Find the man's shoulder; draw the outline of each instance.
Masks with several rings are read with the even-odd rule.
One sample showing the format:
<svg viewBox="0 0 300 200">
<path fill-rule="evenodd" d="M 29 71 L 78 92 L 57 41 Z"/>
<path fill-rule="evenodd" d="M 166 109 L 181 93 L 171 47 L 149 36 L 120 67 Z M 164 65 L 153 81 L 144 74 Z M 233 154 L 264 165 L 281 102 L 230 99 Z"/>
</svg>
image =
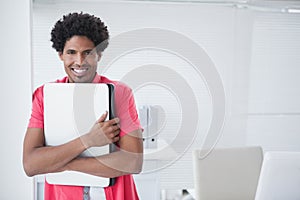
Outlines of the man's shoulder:
<svg viewBox="0 0 300 200">
<path fill-rule="evenodd" d="M 127 90 L 131 90 L 129 86 L 123 82 L 114 80 L 112 80 L 104 76 L 101 76 L 100 83 L 103 83 L 110 84 L 114 85 L 115 89 Z"/>
<path fill-rule="evenodd" d="M 114 84 L 112 85 L 118 84 L 118 81 L 112 80 L 104 76 L 100 76 L 99 83 Z"/>
<path fill-rule="evenodd" d="M 35 89 L 34 94 L 35 95 L 42 95 L 43 97 L 43 89 L 45 85 L 46 84 L 43 84 L 39 86 Z M 53 81 L 49 83 L 65 83 L 67 79 L 67 77 L 63 77 L 62 79 L 58 79 L 54 81 Z"/>
<path fill-rule="evenodd" d="M 53 82 L 58 83 L 67 83 L 68 81 L 67 82 L 68 78 L 67 76 L 64 77 L 60 79 L 55 80 L 57 81 L 53 81 Z"/>
</svg>

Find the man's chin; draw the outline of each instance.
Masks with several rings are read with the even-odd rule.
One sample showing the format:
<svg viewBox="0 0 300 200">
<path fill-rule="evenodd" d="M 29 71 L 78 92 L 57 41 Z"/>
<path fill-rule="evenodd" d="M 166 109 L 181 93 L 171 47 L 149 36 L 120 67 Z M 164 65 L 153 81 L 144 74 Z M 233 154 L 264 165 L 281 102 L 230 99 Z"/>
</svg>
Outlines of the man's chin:
<svg viewBox="0 0 300 200">
<path fill-rule="evenodd" d="M 75 82 L 73 83 L 91 83 L 92 82 L 91 78 L 85 77 L 74 77 L 73 81 Z"/>
<path fill-rule="evenodd" d="M 71 73 L 68 74 L 69 77 L 69 81 L 75 83 L 91 83 L 93 80 L 95 76 L 95 75 L 90 74 L 86 74 L 81 76 L 77 74 Z"/>
</svg>

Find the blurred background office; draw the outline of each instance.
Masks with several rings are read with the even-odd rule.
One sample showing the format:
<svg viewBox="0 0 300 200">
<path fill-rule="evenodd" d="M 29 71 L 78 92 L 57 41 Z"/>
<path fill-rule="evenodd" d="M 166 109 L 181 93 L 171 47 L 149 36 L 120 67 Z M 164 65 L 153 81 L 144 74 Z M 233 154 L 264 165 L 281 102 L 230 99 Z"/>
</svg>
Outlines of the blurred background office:
<svg viewBox="0 0 300 200">
<path fill-rule="evenodd" d="M 1 71 L 1 149 L 2 155 L 1 168 L 0 199 L 38 199 L 42 194 L 42 185 L 43 177 L 33 179 L 25 176 L 22 167 L 22 143 L 30 113 L 32 91 L 41 84 L 52 81 L 64 76 L 63 68 L 56 52 L 51 48 L 50 32 L 55 22 L 68 12 L 87 12 L 101 17 L 107 25 L 111 35 L 111 49 L 105 52 L 98 71 L 113 79 L 123 80 L 133 88 L 142 121 L 146 127 L 145 158 L 144 173 L 135 176 L 140 196 L 154 195 L 149 199 L 181 199 L 182 191 L 193 189 L 192 151 L 204 147 L 261 146 L 264 151 L 276 150 L 281 151 L 300 151 L 300 81 L 298 77 L 300 73 L 300 1 L 260 0 L 216 0 L 212 1 L 158 0 L 153 1 L 105 0 L 11 0 L 1 2 Z M 183 139 L 184 147 L 179 147 L 172 143 L 179 138 Z M 184 141 L 184 131 L 191 131 L 188 140 Z M 134 74 L 142 77 L 139 83 L 135 83 Z M 195 118 L 192 124 L 186 121 L 189 116 Z M 148 186 L 155 187 L 150 195 Z M 151 46 L 145 40 L 153 42 Z M 187 106 L 190 101 L 194 104 Z M 165 75 L 163 79 L 159 74 Z"/>
</svg>

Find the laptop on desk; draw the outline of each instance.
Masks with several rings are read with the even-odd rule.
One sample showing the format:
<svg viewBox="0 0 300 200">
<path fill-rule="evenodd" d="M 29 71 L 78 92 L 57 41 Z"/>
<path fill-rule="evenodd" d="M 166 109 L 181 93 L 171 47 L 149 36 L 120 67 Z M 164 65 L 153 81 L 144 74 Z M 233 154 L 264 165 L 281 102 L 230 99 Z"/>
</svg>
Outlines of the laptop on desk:
<svg viewBox="0 0 300 200">
<path fill-rule="evenodd" d="M 53 146 L 60 145 L 79 137 L 89 131 L 97 120 L 105 111 L 109 111 L 108 119 L 114 118 L 114 90 L 113 85 L 109 84 L 72 83 L 49 83 L 44 85 L 44 125 L 45 141 L 47 146 Z M 46 174 L 46 179 L 48 183 L 53 184 L 67 185 L 90 186 L 106 187 L 114 184 L 115 179 L 104 178 L 74 171 L 67 171 L 63 172 Z M 114 144 L 100 147 L 92 147 L 83 152 L 80 156 L 87 157 L 93 157 L 107 154 L 114 151 Z"/>
<path fill-rule="evenodd" d="M 194 166 L 194 176 L 196 199 L 199 200 L 254 200 L 263 157 L 262 148 L 260 147 L 248 147 L 221 148 L 214 148 L 206 157 L 200 156 L 208 150 L 194 150 L 193 154 Z"/>
</svg>

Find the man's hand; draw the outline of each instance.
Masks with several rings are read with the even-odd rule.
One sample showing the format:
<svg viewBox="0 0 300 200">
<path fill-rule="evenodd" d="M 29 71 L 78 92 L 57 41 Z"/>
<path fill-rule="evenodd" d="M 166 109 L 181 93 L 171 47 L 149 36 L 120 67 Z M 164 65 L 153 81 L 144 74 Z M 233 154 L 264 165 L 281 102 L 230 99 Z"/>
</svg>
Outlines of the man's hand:
<svg viewBox="0 0 300 200">
<path fill-rule="evenodd" d="M 119 120 L 120 119 L 116 118 L 106 121 L 104 120 L 107 118 L 108 112 L 106 111 L 96 122 L 88 133 L 82 136 L 82 141 L 86 148 L 94 147 L 98 146 L 102 146 L 113 143 L 119 141 L 119 135 L 120 129 L 119 124 Z"/>
</svg>

